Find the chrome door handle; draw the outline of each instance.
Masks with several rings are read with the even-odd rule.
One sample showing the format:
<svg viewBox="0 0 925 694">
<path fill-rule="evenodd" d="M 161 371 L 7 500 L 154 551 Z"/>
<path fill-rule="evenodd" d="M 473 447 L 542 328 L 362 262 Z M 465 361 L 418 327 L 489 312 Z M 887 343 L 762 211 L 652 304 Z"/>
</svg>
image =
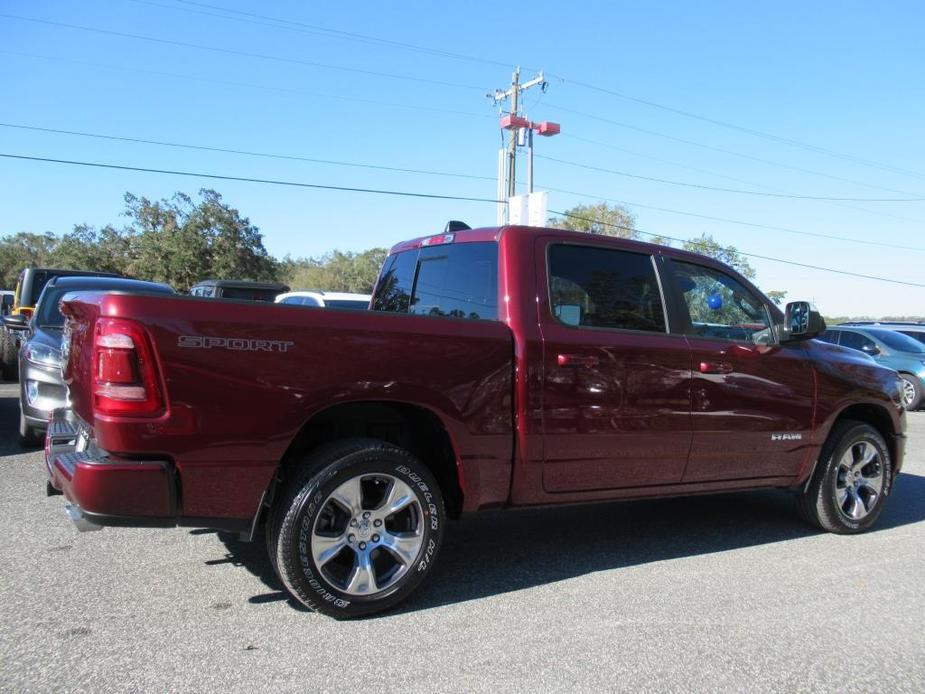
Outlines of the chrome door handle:
<svg viewBox="0 0 925 694">
<path fill-rule="evenodd" d="M 733 372 L 733 367 L 731 363 L 723 361 L 702 361 L 699 365 L 699 372 L 706 374 L 727 374 Z"/>
<path fill-rule="evenodd" d="M 572 367 L 591 368 L 596 367 L 599 363 L 599 357 L 587 355 L 565 354 L 559 354 L 557 357 L 557 364 L 561 367 Z"/>
</svg>

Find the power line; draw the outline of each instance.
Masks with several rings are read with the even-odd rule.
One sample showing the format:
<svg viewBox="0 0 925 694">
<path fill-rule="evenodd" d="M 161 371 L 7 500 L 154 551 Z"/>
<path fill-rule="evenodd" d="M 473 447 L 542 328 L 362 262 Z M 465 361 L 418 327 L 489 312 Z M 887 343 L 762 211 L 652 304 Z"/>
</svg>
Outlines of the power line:
<svg viewBox="0 0 925 694">
<path fill-rule="evenodd" d="M 288 155 L 200 145 L 189 144 L 114 135 L 57 129 L 0 122 L 0 127 L 11 128 L 23 130 L 83 137 L 121 142 L 125 142 L 222 153 L 226 153 L 256 157 L 295 161 L 396 172 L 468 179 L 495 181 L 494 177 L 430 170 L 398 167 L 306 157 L 295 155 Z"/>
<path fill-rule="evenodd" d="M 192 6 L 184 8 L 146 0 L 129 0 L 138 3 L 152 5 L 164 8 L 202 14 L 278 28 L 294 29 L 329 36 L 429 54 L 453 59 L 505 67 L 509 67 L 508 63 L 466 54 L 458 53 L 362 34 L 331 29 L 313 24 L 248 12 L 191 0 L 174 0 L 179 4 Z M 925 174 L 840 152 L 826 148 L 699 114 L 638 97 L 613 89 L 578 80 L 573 80 L 561 75 L 552 75 L 564 84 L 569 84 L 700 121 L 778 143 L 868 166 L 919 178 L 925 178 Z M 193 7 L 217 10 L 225 14 L 204 11 Z M 235 18 L 229 14 L 241 15 Z"/>
<path fill-rule="evenodd" d="M 779 198 L 824 201 L 861 202 L 922 202 L 925 198 L 866 198 L 815 196 L 758 191 L 710 186 L 655 177 L 651 177 L 565 160 L 538 154 L 534 154 L 535 157 L 580 168 L 641 180 L 671 185 L 710 191 Z"/>
<path fill-rule="evenodd" d="M 247 150 L 172 142 L 142 138 L 5 123 L 0 122 L 0 127 L 31 131 L 158 146 L 285 160 L 367 169 L 475 180 L 494 181 L 494 177 L 452 172 L 389 166 L 358 162 L 350 162 Z M 925 248 L 915 247 L 820 233 L 707 215 L 598 196 L 547 186 L 550 191 L 592 199 L 686 216 L 799 235 L 872 246 L 924 252 Z"/>
<path fill-rule="evenodd" d="M 870 167 L 918 178 L 925 178 L 925 174 L 844 153 L 766 132 L 694 113 L 648 100 L 632 96 L 622 92 L 577 80 L 569 80 L 561 76 L 554 76 L 564 83 L 569 83 L 581 87 L 693 119 L 708 123 L 763 139 L 840 159 L 864 166 Z"/>
<path fill-rule="evenodd" d="M 249 88 L 310 96 L 318 98 L 338 100 L 406 110 L 423 111 L 486 119 L 497 117 L 493 114 L 479 113 L 424 105 L 390 102 L 346 95 L 317 92 L 287 87 L 202 77 L 194 75 L 144 69 L 135 67 L 120 66 L 103 63 L 0 49 L 0 53 L 34 59 L 51 61 L 131 73 L 145 74 L 226 86 Z"/>
<path fill-rule="evenodd" d="M 41 24 L 136 40 L 239 56 L 351 73 L 457 88 L 485 91 L 483 87 L 440 80 L 363 69 L 273 55 L 212 46 L 98 28 L 21 16 L 0 12 L 0 17 Z"/>
<path fill-rule="evenodd" d="M 885 282 L 907 286 L 925 288 L 925 284 L 898 280 L 825 267 L 742 251 L 737 249 L 744 256 L 810 269 L 854 277 Z M 685 243 L 687 240 L 646 231 L 627 226 L 615 224 L 566 212 L 548 210 L 552 214 L 572 218 L 613 228 L 640 233 L 647 236 Z"/>
<path fill-rule="evenodd" d="M 905 195 L 916 195 L 907 191 L 890 188 L 842 177 L 771 160 L 708 144 L 675 136 L 665 133 L 648 129 L 548 102 L 544 104 L 549 108 L 594 120 L 671 141 L 704 149 L 761 163 L 768 165 L 848 183 Z"/>
<path fill-rule="evenodd" d="M 507 68 L 511 67 L 509 63 L 482 57 L 454 52 L 352 32 L 334 29 L 290 19 L 286 19 L 209 4 L 184 0 L 176 0 L 179 4 L 188 5 L 192 7 L 181 7 L 148 0 L 128 0 L 132 2 L 159 7 L 172 10 L 193 13 L 256 25 L 266 26 L 315 35 L 320 35 L 410 51 L 434 56 Z M 212 12 L 193 8 L 205 8 L 219 12 Z"/>
<path fill-rule="evenodd" d="M 315 189 L 420 198 L 478 202 L 496 204 L 500 201 L 493 199 L 378 189 L 324 185 L 310 183 L 223 175 L 111 164 L 0 153 L 0 157 L 10 159 L 138 172 L 202 178 Z M 925 284 L 903 281 L 823 267 L 757 254 L 740 251 L 745 256 L 827 272 L 915 287 L 925 287 Z M 549 210 L 553 214 L 574 218 L 615 228 L 633 231 L 649 236 L 662 238 L 683 243 L 682 239 L 628 227 L 565 212 Z"/>
<path fill-rule="evenodd" d="M 925 252 L 925 248 L 902 245 L 879 241 L 873 241 L 833 235 L 759 223 L 708 215 L 687 211 L 624 200 L 616 199 L 547 186 L 546 190 L 584 198 L 663 212 L 676 215 L 726 223 L 772 231 L 777 231 L 792 234 L 873 246 L 880 248 L 889 248 L 920 252 Z"/>
<path fill-rule="evenodd" d="M 225 175 L 122 165 L 11 154 L 12 153 L 0 153 L 0 157 L 11 159 L 78 166 L 147 173 L 204 178 L 210 179 L 325 190 L 364 193 L 419 198 L 493 203 L 504 202 L 488 198 L 470 197 L 379 189 L 326 185 L 302 182 Z"/>
</svg>

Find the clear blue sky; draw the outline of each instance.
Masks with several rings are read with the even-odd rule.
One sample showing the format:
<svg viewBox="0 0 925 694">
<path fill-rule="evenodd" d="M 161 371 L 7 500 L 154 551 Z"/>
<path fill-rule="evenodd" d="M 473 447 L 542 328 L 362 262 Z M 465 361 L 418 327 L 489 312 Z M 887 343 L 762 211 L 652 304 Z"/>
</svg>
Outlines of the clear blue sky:
<svg viewBox="0 0 925 694">
<path fill-rule="evenodd" d="M 0 17 L 0 81 L 4 123 L 405 168 L 494 177 L 500 138 L 496 114 L 483 94 L 509 83 L 513 65 L 546 70 L 551 84 L 545 96 L 534 90 L 525 98 L 530 118 L 562 122 L 562 136 L 538 142 L 537 153 L 590 166 L 708 186 L 827 197 L 925 197 L 925 51 L 921 50 L 925 8 L 920 2 L 527 3 L 521 10 L 494 2 L 311 3 L 202 0 L 206 4 L 310 25 L 281 24 L 175 0 L 48 1 L 42 2 L 0 2 L 0 13 L 282 58 L 273 60 Z M 446 219 L 462 219 L 474 226 L 494 223 L 493 205 L 399 198 L 84 168 L 0 159 L 0 233 L 66 231 L 75 223 L 120 224 L 124 192 L 156 198 L 212 186 L 260 227 L 272 254 L 318 255 L 332 249 L 359 250 L 441 230 Z M 925 284 L 925 202 L 838 202 L 761 197 L 667 185 L 537 159 L 536 185 L 580 192 L 590 197 L 551 192 L 550 208 L 559 210 L 596 199 L 625 200 L 641 228 L 683 239 L 707 233 L 746 252 Z M 108 141 L 0 127 L 0 152 L 323 184 L 493 198 L 494 182 Z M 925 314 L 925 289 L 825 273 L 753 258 L 761 288 L 789 290 L 788 299 L 811 298 L 826 314 Z M 836 156 L 719 125 L 576 85 L 576 81 L 834 152 Z M 704 216 L 904 246 L 863 245 L 714 220 Z M 440 85 L 304 64 L 317 63 L 449 83 Z M 495 61 L 462 60 L 388 44 L 405 43 Z M 360 40 L 337 31 L 377 38 Z"/>
</svg>

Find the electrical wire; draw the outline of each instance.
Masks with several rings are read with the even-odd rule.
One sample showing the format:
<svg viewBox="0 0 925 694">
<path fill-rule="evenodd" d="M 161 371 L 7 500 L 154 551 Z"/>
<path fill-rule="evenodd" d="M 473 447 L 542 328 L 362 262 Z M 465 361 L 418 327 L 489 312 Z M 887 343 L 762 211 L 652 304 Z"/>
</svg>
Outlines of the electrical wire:
<svg viewBox="0 0 925 694">
<path fill-rule="evenodd" d="M 859 165 L 883 170 L 921 179 L 925 178 L 923 173 L 844 153 L 766 132 L 698 114 L 637 97 L 608 88 L 602 87 L 578 80 L 570 80 L 557 75 L 550 75 L 563 83 L 570 84 L 675 114 L 778 143 L 847 161 Z"/>
<path fill-rule="evenodd" d="M 214 174 L 101 163 L 20 155 L 0 152 L 0 157 L 9 159 L 138 172 L 263 184 L 348 192 L 386 195 L 417 198 L 480 202 L 496 204 L 503 202 L 494 199 L 366 188 L 324 185 L 310 183 Z M 742 251 L 738 251 L 746 256 L 826 272 L 914 287 L 925 287 L 923 284 L 869 275 L 808 264 Z M 647 235 L 684 243 L 683 239 L 615 224 L 566 212 L 548 210 L 553 214 L 572 218 Z"/>
<path fill-rule="evenodd" d="M 326 36 L 404 50 L 451 59 L 510 68 L 510 64 L 506 62 L 482 57 L 454 52 L 352 32 L 328 28 L 295 20 L 275 17 L 205 3 L 182 0 L 176 0 L 177 3 L 191 7 L 183 7 L 146 0 L 128 0 L 131 2 L 202 15 L 222 18 L 228 20 L 289 30 L 308 34 Z M 214 12 L 194 8 L 204 8 L 218 11 Z"/>
<path fill-rule="evenodd" d="M 103 63 L 0 49 L 0 53 L 33 59 L 51 61 L 131 73 L 144 74 L 225 86 L 248 88 L 309 96 L 317 98 L 337 100 L 414 111 L 423 111 L 485 119 L 494 118 L 493 114 L 480 113 L 425 105 L 392 102 L 339 94 L 332 94 L 271 85 L 218 79 L 186 74 L 143 69 L 135 67 L 120 66 Z"/>
<path fill-rule="evenodd" d="M 820 266 L 742 251 L 737 249 L 739 253 L 745 256 L 809 269 L 871 280 L 879 281 L 906 286 L 925 288 L 925 284 L 887 278 Z M 610 223 L 605 221 L 565 212 L 553 210 L 548 210 L 549 213 L 592 223 L 600 224 L 607 227 L 629 231 L 656 238 L 660 238 L 683 243 L 688 241 L 679 238 L 642 230 L 632 227 Z"/>
<path fill-rule="evenodd" d="M 675 142 L 753 161 L 772 166 L 870 188 L 911 196 L 916 195 L 907 191 L 881 186 L 800 167 L 739 152 L 708 144 L 671 135 L 666 133 L 648 129 L 552 103 L 546 101 L 545 106 L 554 110 L 559 111 L 602 122 L 607 124 Z"/>
<path fill-rule="evenodd" d="M 310 157 L 172 142 L 133 137 L 50 128 L 0 122 L 0 127 L 30 131 L 150 145 L 284 160 L 305 162 L 356 168 L 485 181 L 496 181 L 495 177 L 461 173 L 391 166 L 315 158 Z M 546 187 L 549 191 L 636 207 L 648 208 L 676 214 L 741 225 L 830 240 L 897 249 L 925 252 L 925 248 L 886 243 L 881 241 L 872 241 L 748 222 L 647 205 L 640 203 L 605 198 L 554 187 Z"/>
<path fill-rule="evenodd" d="M 856 202 L 923 202 L 925 198 L 867 198 L 845 197 L 814 196 L 718 187 L 634 174 L 627 172 L 599 167 L 583 163 L 570 161 L 539 154 L 534 154 L 535 157 L 579 168 L 601 172 L 619 176 L 671 185 L 710 191 L 778 198 L 825 201 Z"/>
<path fill-rule="evenodd" d="M 282 186 L 327 190 L 419 198 L 476 202 L 483 202 L 495 204 L 506 202 L 494 199 L 403 191 L 327 185 L 292 181 L 226 175 L 123 165 L 20 155 L 9 153 L 0 153 L 0 157 L 10 159 L 127 171 L 191 177 Z"/>
<path fill-rule="evenodd" d="M 0 122 L 0 127 L 31 131 L 75 136 L 121 142 L 125 142 L 194 150 L 294 161 L 397 172 L 477 180 L 495 181 L 495 177 L 421 169 L 417 169 L 315 158 L 293 155 L 289 155 L 189 144 L 114 135 L 57 129 Z"/>
<path fill-rule="evenodd" d="M 386 78 L 457 88 L 484 91 L 484 87 L 441 80 L 356 68 L 340 65 L 310 61 L 287 57 L 220 47 L 148 36 L 35 18 L 4 13 L 0 13 L 0 17 L 22 21 L 89 32 L 93 33 L 200 50 L 311 67 Z"/>
<path fill-rule="evenodd" d="M 876 247 L 921 252 L 925 252 L 925 248 L 891 243 L 878 240 L 876 241 L 839 236 L 747 221 L 708 215 L 682 210 L 617 199 L 553 187 L 545 186 L 546 190 L 609 203 L 658 211 L 676 215 L 749 227 L 798 235 L 872 246 Z"/>
<path fill-rule="evenodd" d="M 453 52 L 352 32 L 337 30 L 284 18 L 275 17 L 189 0 L 174 0 L 180 4 L 192 7 L 182 7 L 146 0 L 129 0 L 129 1 L 173 10 L 184 11 L 236 21 L 327 36 L 423 53 L 436 56 L 504 67 L 509 67 L 509 63 L 477 56 Z M 579 80 L 575 80 L 553 73 L 547 75 L 561 82 L 605 94 L 760 138 L 841 159 L 864 166 L 872 167 L 917 178 L 925 178 L 925 174 L 807 143 L 688 111 L 631 95 L 620 91 Z M 193 8 L 207 8 L 224 14 Z"/>
<path fill-rule="evenodd" d="M 137 3 L 157 6 L 162 8 L 191 12 L 278 28 L 296 29 L 312 33 L 424 53 L 437 56 L 510 68 L 509 63 L 477 56 L 453 52 L 362 34 L 337 30 L 293 20 L 258 14 L 191 0 L 174 0 L 179 4 L 191 6 L 186 8 L 145 0 L 129 0 Z M 707 116 L 635 96 L 610 88 L 548 72 L 549 77 L 567 85 L 572 85 L 678 115 L 774 142 L 837 158 L 861 165 L 919 178 L 925 178 L 925 174 L 830 149 Z M 204 11 L 193 7 L 216 10 L 225 14 Z"/>
</svg>

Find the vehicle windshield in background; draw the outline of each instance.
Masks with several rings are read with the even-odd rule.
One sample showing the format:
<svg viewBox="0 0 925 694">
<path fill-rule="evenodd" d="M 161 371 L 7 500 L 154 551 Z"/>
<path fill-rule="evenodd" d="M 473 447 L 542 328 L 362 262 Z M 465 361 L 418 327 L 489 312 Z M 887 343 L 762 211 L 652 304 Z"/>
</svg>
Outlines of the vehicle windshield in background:
<svg viewBox="0 0 925 694">
<path fill-rule="evenodd" d="M 495 242 L 475 242 L 471 243 L 437 245 L 397 253 L 388 258 L 378 281 L 372 304 L 373 310 L 455 318 L 497 320 L 498 248 Z"/>
<path fill-rule="evenodd" d="M 869 333 L 892 349 L 899 351 L 917 353 L 921 354 L 925 352 L 925 344 L 897 331 L 883 330 L 869 330 Z"/>
<path fill-rule="evenodd" d="M 221 292 L 221 298 L 230 299 L 238 299 L 254 301 L 274 302 L 276 297 L 280 292 L 275 290 L 231 287 L 224 287 Z"/>
<path fill-rule="evenodd" d="M 336 309 L 361 310 L 367 310 L 369 307 L 369 303 L 365 301 L 355 300 L 337 300 L 325 299 L 325 307 Z"/>
<path fill-rule="evenodd" d="M 20 297 L 20 306 L 35 306 L 45 286 L 53 275 L 46 271 L 35 271 L 33 274 L 30 295 L 26 303 L 26 297 Z"/>
<path fill-rule="evenodd" d="M 36 325 L 44 328 L 51 327 L 63 327 L 64 322 L 64 318 L 59 309 L 59 303 L 64 294 L 68 293 L 68 290 L 60 290 L 50 289 L 42 298 L 36 314 L 33 319 Z"/>
<path fill-rule="evenodd" d="M 924 345 L 925 345 L 925 331 L 911 331 L 901 330 L 896 332 L 898 332 L 911 338 Z"/>
</svg>

